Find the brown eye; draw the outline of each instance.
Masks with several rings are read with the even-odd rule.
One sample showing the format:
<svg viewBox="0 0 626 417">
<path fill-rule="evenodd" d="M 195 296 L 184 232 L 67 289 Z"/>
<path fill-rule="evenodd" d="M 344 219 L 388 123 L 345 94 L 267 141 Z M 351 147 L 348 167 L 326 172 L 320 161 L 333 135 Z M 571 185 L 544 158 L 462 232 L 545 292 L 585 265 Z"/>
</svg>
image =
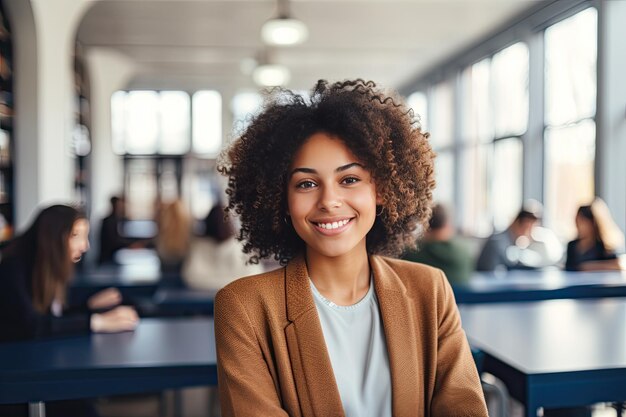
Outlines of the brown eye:
<svg viewBox="0 0 626 417">
<path fill-rule="evenodd" d="M 355 177 L 347 177 L 342 180 L 343 185 L 344 184 L 349 184 L 347 185 L 354 184 L 360 181 L 360 179 Z"/>
<path fill-rule="evenodd" d="M 296 188 L 304 189 L 313 188 L 316 184 L 312 181 L 308 180 L 300 182 L 296 186 Z"/>
</svg>

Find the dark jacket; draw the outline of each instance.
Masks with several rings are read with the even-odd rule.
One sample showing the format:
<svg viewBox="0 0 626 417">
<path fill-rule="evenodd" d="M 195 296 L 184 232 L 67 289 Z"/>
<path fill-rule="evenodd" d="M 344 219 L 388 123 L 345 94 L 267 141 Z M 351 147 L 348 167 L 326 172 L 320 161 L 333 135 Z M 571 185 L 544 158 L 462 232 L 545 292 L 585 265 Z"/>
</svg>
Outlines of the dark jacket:
<svg viewBox="0 0 626 417">
<path fill-rule="evenodd" d="M 5 341 L 30 339 L 90 332 L 90 317 L 89 313 L 79 314 L 70 314 L 66 311 L 61 317 L 56 317 L 50 312 L 42 314 L 35 309 L 32 301 L 33 297 L 32 275 L 33 265 L 21 257 L 11 257 L 3 259 L 0 263 L 0 342 Z"/>
</svg>

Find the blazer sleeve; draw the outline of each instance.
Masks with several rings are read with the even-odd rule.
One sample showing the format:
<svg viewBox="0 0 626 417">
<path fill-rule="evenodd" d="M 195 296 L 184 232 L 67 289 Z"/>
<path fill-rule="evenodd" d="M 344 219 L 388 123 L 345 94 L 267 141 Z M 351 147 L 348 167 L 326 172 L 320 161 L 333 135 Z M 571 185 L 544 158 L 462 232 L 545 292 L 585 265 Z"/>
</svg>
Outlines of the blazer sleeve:
<svg viewBox="0 0 626 417">
<path fill-rule="evenodd" d="M 441 271 L 440 282 L 441 290 L 437 308 L 438 318 L 437 369 L 433 398 L 431 404 L 431 416 L 464 417 L 487 417 L 488 414 L 480 380 L 465 333 L 462 328 L 460 318 L 452 290 L 444 274 Z"/>
<path fill-rule="evenodd" d="M 239 417 L 250 416 L 260 417 L 265 416 L 289 416 L 281 406 L 279 395 L 261 350 L 255 329 L 243 305 L 235 293 L 228 288 L 224 288 L 216 295 L 215 304 L 215 333 L 217 352 L 217 359 L 219 394 L 222 415 L 226 417 L 235 416 Z"/>
<path fill-rule="evenodd" d="M 28 273 L 24 267 L 20 266 L 20 263 L 8 260 L 0 264 L 0 341 L 31 339 L 53 336 L 58 336 L 90 332 L 90 314 L 75 315 L 56 317 L 51 314 L 41 314 L 34 308 L 31 295 L 27 288 Z"/>
</svg>

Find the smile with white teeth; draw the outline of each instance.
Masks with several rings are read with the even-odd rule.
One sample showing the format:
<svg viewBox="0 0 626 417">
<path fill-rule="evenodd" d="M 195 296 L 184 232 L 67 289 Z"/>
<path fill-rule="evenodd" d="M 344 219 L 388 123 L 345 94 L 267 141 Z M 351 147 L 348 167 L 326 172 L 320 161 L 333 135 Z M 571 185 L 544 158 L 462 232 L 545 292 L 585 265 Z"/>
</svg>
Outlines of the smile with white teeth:
<svg viewBox="0 0 626 417">
<path fill-rule="evenodd" d="M 346 219 L 335 222 L 329 223 L 316 223 L 317 226 L 322 228 L 325 229 L 336 229 L 345 225 L 351 220 L 349 219 Z"/>
</svg>

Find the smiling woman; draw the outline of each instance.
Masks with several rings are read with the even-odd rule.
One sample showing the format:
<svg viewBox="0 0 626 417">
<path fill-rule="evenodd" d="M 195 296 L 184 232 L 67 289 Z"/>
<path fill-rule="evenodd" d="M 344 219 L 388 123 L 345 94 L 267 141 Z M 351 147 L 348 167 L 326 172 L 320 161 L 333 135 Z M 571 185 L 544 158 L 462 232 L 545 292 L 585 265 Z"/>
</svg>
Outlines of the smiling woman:
<svg viewBox="0 0 626 417">
<path fill-rule="evenodd" d="M 398 253 L 406 244 L 414 242 L 413 232 L 428 219 L 433 185 L 433 153 L 412 112 L 394 95 L 386 94 L 373 83 L 358 80 L 330 84 L 321 80 L 312 91 L 310 101 L 287 90 L 275 90 L 262 111 L 225 154 L 218 169 L 229 178 L 229 211 L 240 215 L 242 227 L 240 237 L 253 262 L 272 256 L 286 266 L 282 269 L 236 281 L 217 293 L 215 305 L 215 326 L 222 414 L 226 416 L 252 415 L 269 416 L 487 416 L 487 412 L 477 374 L 448 282 L 440 270 L 380 256 Z"/>
</svg>

